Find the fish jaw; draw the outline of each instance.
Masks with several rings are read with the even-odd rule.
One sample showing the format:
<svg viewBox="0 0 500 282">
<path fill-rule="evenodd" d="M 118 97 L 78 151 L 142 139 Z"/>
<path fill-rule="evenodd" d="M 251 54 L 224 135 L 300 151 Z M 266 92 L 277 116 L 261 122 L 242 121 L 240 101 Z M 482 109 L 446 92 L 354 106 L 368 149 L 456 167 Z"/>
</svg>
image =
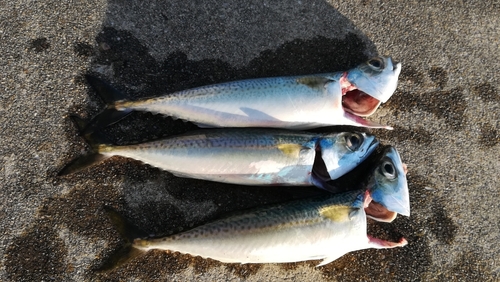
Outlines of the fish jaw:
<svg viewBox="0 0 500 282">
<path fill-rule="evenodd" d="M 364 117 L 372 115 L 381 103 L 385 103 L 392 95 L 397 88 L 398 78 L 401 71 L 401 63 L 393 64 L 391 57 L 375 57 L 344 74 L 341 79 L 342 91 L 344 96 L 343 101 L 344 109 L 353 114 Z"/>
<path fill-rule="evenodd" d="M 383 207 L 393 212 L 406 216 L 410 216 L 410 207 L 409 192 L 405 170 L 406 166 L 402 162 L 397 150 L 394 147 L 390 146 L 384 150 L 383 156 L 374 172 L 374 185 L 370 189 L 371 198 L 381 206 L 373 207 L 380 210 Z"/>
<path fill-rule="evenodd" d="M 331 125 L 339 124 L 370 128 L 379 128 L 391 130 L 394 129 L 390 126 L 382 125 L 372 121 L 362 118 L 363 114 L 359 111 L 352 111 L 349 107 L 349 103 L 345 102 L 350 100 L 347 98 L 353 95 L 346 96 L 346 93 L 354 91 L 360 93 L 355 86 L 348 81 L 346 72 L 340 78 L 331 81 L 325 84 L 325 91 L 331 100 L 332 109 L 328 114 L 328 118 L 323 120 L 331 120 Z M 364 101 L 373 100 L 374 98 L 364 94 L 359 94 L 364 96 Z M 376 109 L 376 106 L 373 111 L 373 113 Z"/>
<path fill-rule="evenodd" d="M 331 179 L 333 180 L 338 178 L 350 171 L 367 158 L 375 149 L 379 143 L 375 136 L 364 133 L 352 133 L 347 132 L 343 133 L 325 135 L 320 139 L 319 144 L 321 151 L 321 156 L 325 164 L 328 173 Z"/>
<path fill-rule="evenodd" d="M 405 238 L 401 238 L 398 242 L 392 242 L 372 237 L 368 235 L 369 245 L 371 248 L 382 249 L 399 247 L 403 247 L 407 245 L 409 243 L 408 242 Z"/>
</svg>

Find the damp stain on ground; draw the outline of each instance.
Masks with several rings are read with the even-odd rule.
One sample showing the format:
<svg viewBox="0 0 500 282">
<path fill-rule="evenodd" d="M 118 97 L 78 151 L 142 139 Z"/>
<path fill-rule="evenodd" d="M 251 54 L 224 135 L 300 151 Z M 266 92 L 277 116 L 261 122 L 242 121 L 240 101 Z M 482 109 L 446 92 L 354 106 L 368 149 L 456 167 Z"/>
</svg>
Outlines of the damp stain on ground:
<svg viewBox="0 0 500 282">
<path fill-rule="evenodd" d="M 67 252 L 66 247 L 62 239 L 59 238 L 53 227 L 44 220 L 37 220 L 36 225 L 30 228 L 14 240 L 7 248 L 6 252 L 5 269 L 11 281 L 63 281 L 64 276 L 69 266 L 65 263 L 65 259 Z"/>
<path fill-rule="evenodd" d="M 34 51 L 38 53 L 43 51 L 49 49 L 51 45 L 50 44 L 47 38 L 43 37 L 41 37 L 36 39 L 35 39 L 30 42 L 30 48 L 34 50 Z"/>
<path fill-rule="evenodd" d="M 414 66 L 410 65 L 405 65 L 402 69 L 399 78 L 400 81 L 406 81 L 411 82 L 417 85 L 419 85 L 423 84 L 424 80 L 424 75 L 415 68 Z"/>
<path fill-rule="evenodd" d="M 463 253 L 455 259 L 455 263 L 453 264 L 452 268 L 444 272 L 442 272 L 436 277 L 436 281 L 490 281 L 484 277 L 484 273 L 491 273 L 491 268 L 481 259 L 480 252 L 472 250 Z"/>
<path fill-rule="evenodd" d="M 385 105 L 393 110 L 396 114 L 396 115 L 402 112 L 411 112 L 412 109 L 416 108 L 431 113 L 444 120 L 446 124 L 456 130 L 461 130 L 464 125 L 464 114 L 467 108 L 467 104 L 464 98 L 462 87 L 456 87 L 452 89 L 443 91 L 441 90 L 433 91 L 420 94 L 412 92 L 406 91 L 397 92 Z"/>
<path fill-rule="evenodd" d="M 439 88 L 443 89 L 446 85 L 448 81 L 448 75 L 446 71 L 441 67 L 433 66 L 428 72 L 428 74 L 431 79 Z"/>
<path fill-rule="evenodd" d="M 376 136 L 381 140 L 391 140 L 391 142 L 398 141 L 398 142 L 405 141 L 409 141 L 424 145 L 430 145 L 434 137 L 434 133 L 426 130 L 422 127 L 410 128 L 405 128 L 397 125 L 393 126 L 394 130 L 378 130 Z"/>
<path fill-rule="evenodd" d="M 491 124 L 487 123 L 480 125 L 481 136 L 480 134 L 479 143 L 483 148 L 490 148 L 496 145 L 500 142 L 500 135 L 497 129 L 492 126 Z"/>
<path fill-rule="evenodd" d="M 472 93 L 478 96 L 482 99 L 486 101 L 495 102 L 500 102 L 500 96 L 497 89 L 492 85 L 490 83 L 484 82 L 472 87 Z"/>
<path fill-rule="evenodd" d="M 444 201 L 439 199 L 435 199 L 431 209 L 434 216 L 429 218 L 426 222 L 426 225 L 431 232 L 440 242 L 445 243 L 449 245 L 453 243 L 456 234 L 458 230 L 457 224 L 450 218 L 443 205 Z"/>
<path fill-rule="evenodd" d="M 65 264 L 67 253 L 63 240 L 58 235 L 55 226 L 63 226 L 76 234 L 86 236 L 90 240 L 103 238 L 105 234 L 109 232 L 109 227 L 106 223 L 101 207 L 106 204 L 111 204 L 115 205 L 119 202 L 116 188 L 101 184 L 106 181 L 100 178 L 101 173 L 95 173 L 94 176 L 98 183 L 90 181 L 90 186 L 75 188 L 67 194 L 45 199 L 39 208 L 34 225 L 25 233 L 14 239 L 13 243 L 7 248 L 6 254 L 8 258 L 6 267 L 6 271 L 13 281 L 21 280 L 26 281 L 63 281 L 64 273 L 71 272 L 67 268 L 73 266 Z M 82 175 L 77 175 L 72 178 L 75 182 L 83 183 Z M 55 184 L 65 179 L 53 178 Z M 89 178 L 85 176 L 87 183 Z"/>
<path fill-rule="evenodd" d="M 460 130 L 463 128 L 465 119 L 464 114 L 467 109 L 467 104 L 464 97 L 464 89 L 461 87 L 455 87 L 444 91 L 448 81 L 448 76 L 447 71 L 440 67 L 434 66 L 428 71 L 427 76 L 438 86 L 437 90 L 420 93 L 412 91 L 397 91 L 385 105 L 391 109 L 397 116 L 401 113 L 407 113 L 416 108 L 431 113 L 444 120 L 446 124 L 456 130 Z M 425 76 L 413 66 L 409 65 L 402 70 L 400 77 L 400 81 L 409 81 L 419 85 L 423 84 Z"/>
<path fill-rule="evenodd" d="M 89 43 L 85 42 L 75 42 L 73 46 L 73 49 L 76 55 L 82 57 L 89 57 L 93 55 L 94 54 L 94 50 L 92 46 Z"/>
</svg>

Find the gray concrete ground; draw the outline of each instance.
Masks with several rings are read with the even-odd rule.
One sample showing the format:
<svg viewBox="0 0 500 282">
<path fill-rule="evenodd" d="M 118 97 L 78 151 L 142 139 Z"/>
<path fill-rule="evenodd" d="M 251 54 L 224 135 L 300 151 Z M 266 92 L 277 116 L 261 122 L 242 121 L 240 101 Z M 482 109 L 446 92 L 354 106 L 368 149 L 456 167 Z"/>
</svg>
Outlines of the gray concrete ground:
<svg viewBox="0 0 500 282">
<path fill-rule="evenodd" d="M 500 277 L 499 147 L 500 103 L 499 85 L 500 5 L 497 1 L 265 1 L 159 1 L 117 0 L 65 1 L 0 1 L 0 204 L 0 281 L 147 281 L 155 279 L 173 281 L 199 280 L 204 281 L 259 281 L 282 280 L 315 281 L 498 281 Z M 225 264 L 174 253 L 151 252 L 108 274 L 97 274 L 95 270 L 123 242 L 103 212 L 103 205 L 112 206 L 149 233 L 170 233 L 198 225 L 234 210 L 290 199 L 301 193 L 307 194 L 307 189 L 249 188 L 178 178 L 134 161 L 117 158 L 68 177 L 56 177 L 57 171 L 88 149 L 67 115 L 74 113 L 88 119 L 105 106 L 86 84 L 83 75 L 91 73 L 103 78 L 135 98 L 150 96 L 211 83 L 254 77 L 315 73 L 348 69 L 375 54 L 389 55 L 403 64 L 398 91 L 371 119 L 395 126 L 395 131 L 374 130 L 381 140 L 396 147 L 408 165 L 412 207 L 411 218 L 400 217 L 392 224 L 369 224 L 386 236 L 405 236 L 410 244 L 404 248 L 387 250 L 366 250 L 349 254 L 326 266 L 315 268 L 315 262 L 288 264 L 247 265 Z M 194 129 L 193 125 L 149 114 L 137 113 L 105 131 L 116 143 L 130 143 Z"/>
</svg>

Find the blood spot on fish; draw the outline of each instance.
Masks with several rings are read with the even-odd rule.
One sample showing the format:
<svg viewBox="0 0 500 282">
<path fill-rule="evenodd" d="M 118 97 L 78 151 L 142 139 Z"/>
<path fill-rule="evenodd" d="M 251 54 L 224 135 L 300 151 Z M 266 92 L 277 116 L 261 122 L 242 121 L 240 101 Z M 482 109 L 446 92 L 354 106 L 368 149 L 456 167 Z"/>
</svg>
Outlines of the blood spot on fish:
<svg viewBox="0 0 500 282">
<path fill-rule="evenodd" d="M 486 101 L 495 102 L 500 102 L 500 96 L 496 88 L 490 84 L 486 82 L 485 82 L 475 86 L 471 89 L 474 94 L 479 96 L 482 99 Z"/>
<path fill-rule="evenodd" d="M 13 240 L 6 250 L 5 270 L 11 281 L 63 281 L 65 273 L 69 270 L 69 266 L 65 262 L 65 258 L 67 251 L 63 241 L 49 225 L 47 221 L 42 220 L 35 226 Z"/>
<path fill-rule="evenodd" d="M 479 138 L 479 144 L 484 148 L 489 148 L 494 146 L 500 142 L 500 135 L 496 128 L 494 128 L 491 124 L 487 123 L 480 125 L 481 134 Z"/>
<path fill-rule="evenodd" d="M 48 49 L 49 47 L 50 49 L 50 44 L 47 39 L 48 38 L 43 37 L 32 40 L 30 43 L 30 48 L 33 49 L 38 53 Z"/>
<path fill-rule="evenodd" d="M 446 85 L 448 81 L 448 76 L 446 70 L 441 67 L 433 66 L 428 72 L 428 74 L 432 81 L 438 85 L 440 87 L 439 88 L 443 89 Z"/>
</svg>

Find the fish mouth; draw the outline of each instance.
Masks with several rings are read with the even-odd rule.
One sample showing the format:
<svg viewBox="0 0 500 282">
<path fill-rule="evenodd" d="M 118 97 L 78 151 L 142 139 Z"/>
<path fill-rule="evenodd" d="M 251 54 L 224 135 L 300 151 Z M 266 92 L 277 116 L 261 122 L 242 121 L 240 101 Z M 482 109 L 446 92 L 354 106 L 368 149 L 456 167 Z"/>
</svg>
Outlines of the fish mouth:
<svg viewBox="0 0 500 282">
<path fill-rule="evenodd" d="M 396 217 L 398 213 L 390 211 L 384 207 L 380 204 L 375 202 L 371 197 L 368 191 L 366 190 L 364 200 L 364 209 L 367 217 L 371 218 L 377 221 L 386 222 L 392 222 Z M 407 240 L 405 238 L 401 238 L 398 242 L 387 241 L 382 239 L 376 238 L 368 234 L 367 235 L 368 239 L 368 243 L 371 247 L 376 248 L 389 248 L 402 247 L 408 244 Z"/>
<path fill-rule="evenodd" d="M 365 212 L 367 216 L 368 217 L 380 222 L 385 222 L 389 223 L 393 221 L 397 216 L 398 213 L 389 210 L 385 207 L 379 203 L 375 202 L 371 197 L 368 191 L 365 193 L 364 208 Z"/>
<path fill-rule="evenodd" d="M 377 221 L 384 222 L 391 222 L 396 218 L 397 214 L 398 213 L 389 210 L 380 204 L 374 201 L 371 201 L 368 206 L 368 207 L 365 208 L 365 212 L 367 216 Z"/>
<path fill-rule="evenodd" d="M 381 102 L 381 101 L 364 92 L 360 90 L 353 84 L 347 79 L 348 73 L 345 71 L 340 79 L 340 83 L 342 91 L 342 105 L 345 111 L 349 112 L 357 116 L 364 117 L 369 116 L 374 113 L 377 109 Z"/>
</svg>

